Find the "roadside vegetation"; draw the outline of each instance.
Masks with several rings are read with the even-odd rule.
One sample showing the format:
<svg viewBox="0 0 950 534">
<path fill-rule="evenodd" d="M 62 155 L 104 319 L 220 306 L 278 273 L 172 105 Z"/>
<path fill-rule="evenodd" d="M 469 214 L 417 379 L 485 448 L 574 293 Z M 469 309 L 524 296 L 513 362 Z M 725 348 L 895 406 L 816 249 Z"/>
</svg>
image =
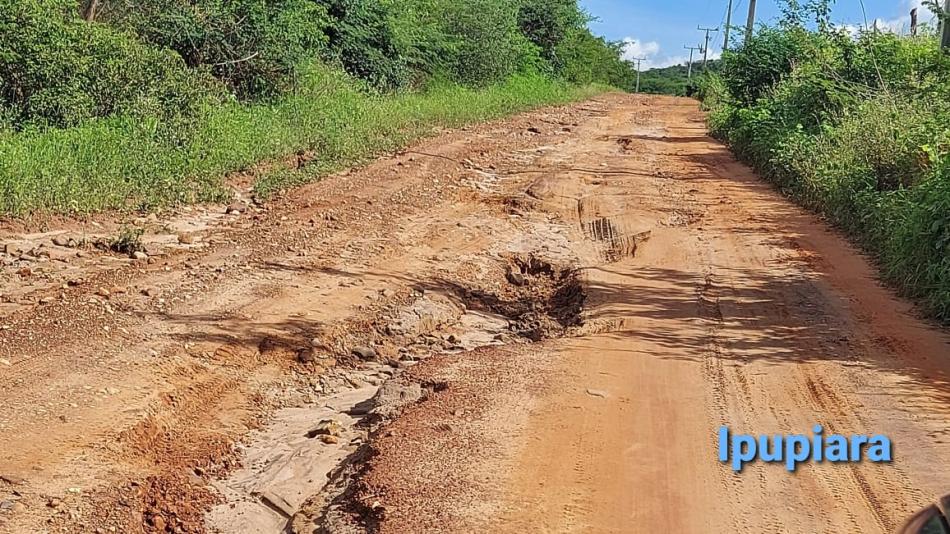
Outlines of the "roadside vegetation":
<svg viewBox="0 0 950 534">
<path fill-rule="evenodd" d="M 433 128 L 493 118 L 539 105 L 567 102 L 613 87 L 629 88 L 635 74 L 621 58 L 621 46 L 590 34 L 587 17 L 574 0 L 474 0 L 466 3 L 447 0 L 84 0 L 0 0 L 0 213 L 17 216 L 38 212 L 80 213 L 108 209 L 149 209 L 189 202 L 222 199 L 226 194 L 224 175 L 298 153 L 313 154 L 305 170 L 265 172 L 256 188 L 261 194 L 360 161 L 431 132 Z"/>
<path fill-rule="evenodd" d="M 719 74 L 704 77 L 701 93 L 713 133 L 726 141 L 736 153 L 785 192 L 838 225 L 878 261 L 884 278 L 918 301 L 927 312 L 939 320 L 950 323 L 950 54 L 941 51 L 933 30 L 925 27 L 916 38 L 866 30 L 855 35 L 829 23 L 827 5 L 819 2 L 800 7 L 791 3 L 780 25 L 758 28 L 752 40 L 724 56 Z"/>
</svg>

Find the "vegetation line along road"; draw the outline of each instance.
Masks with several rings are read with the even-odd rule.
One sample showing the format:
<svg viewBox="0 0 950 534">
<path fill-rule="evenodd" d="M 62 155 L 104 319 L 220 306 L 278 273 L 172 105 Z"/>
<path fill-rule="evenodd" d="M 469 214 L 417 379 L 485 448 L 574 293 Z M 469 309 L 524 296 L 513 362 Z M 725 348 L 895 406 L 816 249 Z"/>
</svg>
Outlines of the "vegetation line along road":
<svg viewBox="0 0 950 534">
<path fill-rule="evenodd" d="M 726 141 L 740 158 L 748 162 L 783 191 L 826 216 L 876 258 L 885 278 L 922 304 L 922 308 L 933 317 L 950 323 L 950 54 L 940 49 L 935 29 L 921 26 L 916 37 L 866 29 L 855 35 L 850 30 L 832 25 L 827 1 L 812 5 L 789 3 L 784 19 L 775 27 L 759 27 L 750 41 L 725 53 L 716 73 L 706 76 L 700 81 L 701 96 L 710 113 L 709 121 L 713 134 Z"/>
<path fill-rule="evenodd" d="M 186 202 L 219 200 L 226 196 L 222 175 L 297 153 L 306 155 L 304 172 L 290 174 L 279 166 L 262 176 L 258 189 L 261 193 L 348 165 L 403 144 L 438 127 L 488 119 L 535 106 L 570 101 L 604 90 L 599 84 L 623 87 L 634 74 L 620 58 L 620 46 L 592 35 L 575 0 L 479 0 L 464 3 L 445 0 L 357 1 L 349 0 L 213 1 L 105 0 L 78 6 L 75 0 L 5 0 L 0 9 L 0 213 L 22 215 L 38 212 L 76 213 L 112 209 L 150 209 Z"/>
</svg>

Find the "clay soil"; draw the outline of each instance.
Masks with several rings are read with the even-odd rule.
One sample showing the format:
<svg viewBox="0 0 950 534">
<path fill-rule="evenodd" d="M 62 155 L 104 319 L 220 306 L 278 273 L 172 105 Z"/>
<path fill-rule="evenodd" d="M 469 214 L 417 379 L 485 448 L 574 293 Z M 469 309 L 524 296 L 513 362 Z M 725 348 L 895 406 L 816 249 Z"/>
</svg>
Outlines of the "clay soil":
<svg viewBox="0 0 950 534">
<path fill-rule="evenodd" d="M 255 431 L 272 427 L 281 409 L 324 405 L 328 395 L 395 382 L 415 396 L 397 409 L 372 411 L 343 434 L 342 465 L 313 480 L 299 502 L 266 502 L 293 532 L 885 532 L 950 488 L 950 339 L 877 281 L 873 266 L 824 222 L 783 198 L 707 134 L 697 103 L 688 99 L 610 94 L 589 101 L 435 135 L 403 152 L 261 203 L 244 190 L 231 206 L 206 206 L 153 217 L 9 224 L 0 238 L 0 383 L 0 532 L 207 532 L 225 528 L 207 515 L 228 502 L 215 485 L 242 468 Z M 890 464 L 805 464 L 791 475 L 781 465 L 756 463 L 737 473 L 717 461 L 716 432 L 724 424 L 742 434 L 808 433 L 814 424 L 839 434 L 886 434 L 895 445 Z M 93 246 L 130 227 L 143 229 L 143 254 L 136 259 Z"/>
</svg>

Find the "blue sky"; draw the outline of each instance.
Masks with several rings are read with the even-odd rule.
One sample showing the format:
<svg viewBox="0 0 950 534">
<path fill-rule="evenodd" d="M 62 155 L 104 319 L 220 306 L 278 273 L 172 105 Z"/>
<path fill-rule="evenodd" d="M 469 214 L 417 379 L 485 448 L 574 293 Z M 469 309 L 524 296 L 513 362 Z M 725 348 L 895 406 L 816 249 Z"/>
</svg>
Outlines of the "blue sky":
<svg viewBox="0 0 950 534">
<path fill-rule="evenodd" d="M 703 39 L 703 33 L 696 30 L 697 25 L 716 27 L 723 25 L 728 0 L 681 0 L 674 2 L 667 0 L 580 0 L 585 9 L 601 20 L 591 23 L 592 31 L 613 40 L 627 41 L 626 52 L 627 57 L 646 57 L 643 68 L 666 66 L 686 62 L 689 52 L 682 47 L 686 44 L 696 46 Z M 920 0 L 864 0 L 868 23 L 878 20 L 879 27 L 906 32 L 909 24 L 909 10 L 920 5 Z M 860 0 L 839 0 L 833 7 L 833 19 L 837 23 L 863 27 L 865 21 Z M 757 0 L 757 22 L 774 21 L 779 14 L 777 0 Z M 748 0 L 734 0 L 733 26 L 744 25 L 747 16 Z M 723 40 L 722 32 L 710 35 L 710 57 L 718 56 Z M 925 8 L 920 10 L 920 22 L 928 21 L 932 16 Z"/>
</svg>

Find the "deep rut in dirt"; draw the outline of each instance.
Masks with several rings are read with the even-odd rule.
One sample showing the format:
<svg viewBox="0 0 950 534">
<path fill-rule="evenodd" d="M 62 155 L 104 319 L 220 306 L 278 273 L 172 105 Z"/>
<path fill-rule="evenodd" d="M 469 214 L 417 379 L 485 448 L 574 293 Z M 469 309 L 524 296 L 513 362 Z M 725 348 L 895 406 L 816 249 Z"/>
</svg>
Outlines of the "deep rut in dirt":
<svg viewBox="0 0 950 534">
<path fill-rule="evenodd" d="M 106 215 L 86 221 L 49 221 L 41 233 L 22 225 L 8 228 L 0 261 L 0 447 L 0 532 L 200 532 L 215 528 L 214 517 L 236 520 L 232 532 L 248 532 L 243 514 L 268 514 L 262 532 L 279 531 L 301 502 L 321 486 L 329 469 L 366 439 L 359 406 L 402 369 L 433 354 L 465 353 L 479 347 L 517 346 L 530 340 L 560 335 L 571 327 L 583 297 L 572 286 L 575 277 L 564 245 L 554 253 L 542 250 L 540 236 L 564 231 L 563 226 L 544 219 L 514 219 L 498 200 L 510 172 L 530 165 L 549 148 L 577 135 L 572 129 L 598 115 L 604 101 L 544 110 L 444 133 L 409 150 L 307 186 L 267 202 L 255 201 L 248 191 L 239 191 L 233 205 L 187 208 L 176 214 L 112 220 Z M 74 235 L 106 240 L 124 228 L 142 229 L 145 254 L 138 259 L 80 246 Z M 340 436 L 310 437 L 319 421 L 339 418 Z M 523 281 L 515 285 L 507 278 L 524 266 Z M 37 255 L 18 253 L 18 249 L 50 252 Z"/>
</svg>

